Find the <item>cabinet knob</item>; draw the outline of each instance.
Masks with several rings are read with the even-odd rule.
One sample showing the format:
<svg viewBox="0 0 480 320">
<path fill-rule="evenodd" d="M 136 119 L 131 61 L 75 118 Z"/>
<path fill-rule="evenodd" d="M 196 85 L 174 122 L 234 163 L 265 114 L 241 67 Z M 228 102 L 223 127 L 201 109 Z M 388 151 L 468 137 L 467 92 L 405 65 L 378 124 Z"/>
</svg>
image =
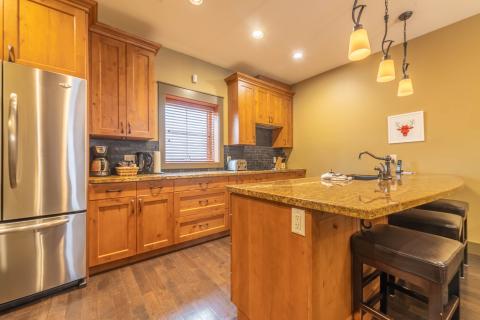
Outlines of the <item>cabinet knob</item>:
<svg viewBox="0 0 480 320">
<path fill-rule="evenodd" d="M 143 200 L 144 199 L 140 198 L 138 200 L 139 213 L 142 213 L 143 211 Z"/>
</svg>

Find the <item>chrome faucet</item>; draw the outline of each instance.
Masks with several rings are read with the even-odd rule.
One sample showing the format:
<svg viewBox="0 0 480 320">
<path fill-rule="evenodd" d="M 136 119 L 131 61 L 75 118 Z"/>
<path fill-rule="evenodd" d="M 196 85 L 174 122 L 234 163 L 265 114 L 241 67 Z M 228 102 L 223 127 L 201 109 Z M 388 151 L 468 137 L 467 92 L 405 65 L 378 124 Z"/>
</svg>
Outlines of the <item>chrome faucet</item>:
<svg viewBox="0 0 480 320">
<path fill-rule="evenodd" d="M 378 167 L 377 165 L 374 169 L 379 172 L 379 178 L 382 180 L 388 180 L 392 179 L 391 170 L 391 164 L 394 164 L 395 162 L 390 155 L 388 155 L 384 157 L 379 157 L 367 151 L 366 151 L 359 153 L 358 159 L 361 159 L 364 154 L 368 155 L 374 159 L 383 161 L 386 163 L 380 163 Z"/>
</svg>

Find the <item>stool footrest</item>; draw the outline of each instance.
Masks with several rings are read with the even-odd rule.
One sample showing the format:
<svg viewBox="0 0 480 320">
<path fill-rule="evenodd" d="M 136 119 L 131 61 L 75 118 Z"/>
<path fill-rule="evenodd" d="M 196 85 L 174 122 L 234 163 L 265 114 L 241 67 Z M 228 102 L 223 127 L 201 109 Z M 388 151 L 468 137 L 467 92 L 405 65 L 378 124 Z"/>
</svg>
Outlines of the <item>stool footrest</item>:
<svg viewBox="0 0 480 320">
<path fill-rule="evenodd" d="M 362 304 L 361 307 L 361 311 L 364 312 L 368 313 L 374 316 L 375 319 L 384 320 L 394 320 L 393 318 L 380 312 L 369 306 L 365 304 Z"/>
<path fill-rule="evenodd" d="M 406 287 L 398 284 L 394 282 L 388 282 L 387 285 L 392 288 L 401 292 L 424 303 L 428 303 L 428 298 L 425 296 Z"/>
<path fill-rule="evenodd" d="M 368 276 L 363 277 L 362 281 L 362 285 L 365 287 L 366 286 L 372 282 L 380 276 L 381 272 L 378 270 L 376 270 L 367 275 Z"/>
<path fill-rule="evenodd" d="M 452 319 L 452 318 L 455 313 L 455 312 L 459 306 L 460 299 L 456 296 L 452 296 L 449 300 L 448 304 L 444 307 L 444 313 L 443 318 L 444 320 L 448 320 Z"/>
</svg>

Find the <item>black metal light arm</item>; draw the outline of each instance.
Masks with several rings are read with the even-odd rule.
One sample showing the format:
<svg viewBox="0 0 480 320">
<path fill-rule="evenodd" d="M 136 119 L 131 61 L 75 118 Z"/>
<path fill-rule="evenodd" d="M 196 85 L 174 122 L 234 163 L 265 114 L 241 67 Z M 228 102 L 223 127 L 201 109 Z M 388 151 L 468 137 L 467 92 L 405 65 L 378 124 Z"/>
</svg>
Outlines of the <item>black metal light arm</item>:
<svg viewBox="0 0 480 320">
<path fill-rule="evenodd" d="M 366 6 L 367 5 L 358 5 L 358 0 L 354 0 L 354 3 L 352 11 L 352 20 L 354 24 L 355 28 L 357 28 L 361 26 L 360 22 L 361 18 L 361 17 Z"/>
<path fill-rule="evenodd" d="M 385 31 L 382 42 L 382 50 L 384 57 L 385 58 L 389 57 L 389 51 L 391 47 L 394 42 L 393 40 L 387 40 L 388 30 L 389 14 L 388 9 L 388 0 L 385 0 L 385 13 L 384 17 L 385 27 Z"/>
</svg>

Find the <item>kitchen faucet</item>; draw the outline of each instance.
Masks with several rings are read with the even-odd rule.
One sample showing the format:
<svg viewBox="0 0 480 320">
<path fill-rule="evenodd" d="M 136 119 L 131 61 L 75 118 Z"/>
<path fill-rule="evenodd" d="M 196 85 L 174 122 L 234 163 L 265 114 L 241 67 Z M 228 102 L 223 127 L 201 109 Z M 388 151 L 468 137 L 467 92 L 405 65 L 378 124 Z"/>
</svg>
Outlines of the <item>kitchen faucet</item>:
<svg viewBox="0 0 480 320">
<path fill-rule="evenodd" d="M 361 159 L 364 154 L 368 155 L 373 158 L 379 160 L 386 162 L 384 163 L 380 163 L 378 167 L 377 165 L 374 169 L 379 172 L 379 178 L 382 180 L 388 180 L 392 179 L 391 170 L 391 164 L 396 163 L 390 155 L 388 155 L 384 157 L 379 157 L 367 151 L 366 151 L 359 153 L 358 159 Z"/>
</svg>

